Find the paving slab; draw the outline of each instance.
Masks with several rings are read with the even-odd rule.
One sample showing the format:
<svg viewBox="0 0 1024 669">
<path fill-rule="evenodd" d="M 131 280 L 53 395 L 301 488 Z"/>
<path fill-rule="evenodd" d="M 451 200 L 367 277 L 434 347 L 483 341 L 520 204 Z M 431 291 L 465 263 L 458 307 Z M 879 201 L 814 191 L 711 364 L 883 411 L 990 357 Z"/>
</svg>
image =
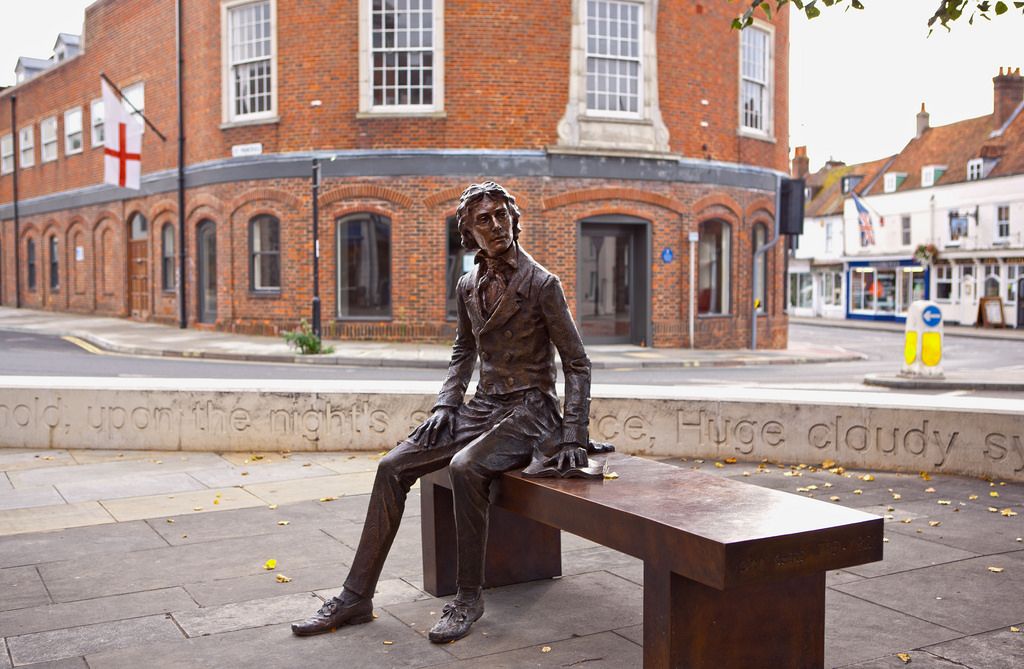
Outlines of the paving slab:
<svg viewBox="0 0 1024 669">
<path fill-rule="evenodd" d="M 298 593 L 210 607 L 206 607 L 176 612 L 172 616 L 188 637 L 196 637 L 235 631 L 304 619 L 321 606 L 324 601 L 310 593 Z"/>
<path fill-rule="evenodd" d="M 1024 550 L 1013 553 L 973 558 L 836 586 L 833 590 L 849 594 L 959 632 L 958 636 L 988 631 L 999 627 L 1012 625 L 1024 618 L 1024 597 L 1007 597 L 1007 593 L 1024 593 Z M 991 566 L 1003 568 L 1004 572 L 994 573 L 987 570 Z M 922 643 L 914 643 L 908 647 L 921 647 Z M 844 625 L 851 620 L 843 620 Z"/>
<path fill-rule="evenodd" d="M 981 554 L 999 553 L 1021 549 L 1023 544 L 1016 542 L 1016 538 L 1024 535 L 1024 513 L 1011 517 L 1004 517 L 998 512 L 988 512 L 988 503 L 968 502 L 966 506 L 939 506 L 937 500 L 906 503 L 895 506 L 898 520 L 900 512 L 914 514 L 915 519 L 910 525 L 898 522 L 886 524 L 886 532 L 920 536 L 935 543 Z M 939 521 L 941 525 L 929 528 L 928 521 Z M 921 534 L 916 533 L 918 529 L 922 530 Z M 958 507 L 961 511 L 952 511 Z"/>
<path fill-rule="evenodd" d="M 587 636 L 618 627 L 639 624 L 642 617 L 642 590 L 634 584 L 605 572 L 534 582 L 489 590 L 485 593 L 487 613 L 474 625 L 472 635 L 444 647 L 459 659 L 480 658 L 511 650 L 537 647 L 577 636 Z M 424 636 L 440 615 L 445 600 L 432 599 L 390 606 L 387 610 Z"/>
<path fill-rule="evenodd" d="M 167 543 L 145 523 L 139 522 L 113 523 L 43 532 L 36 532 L 0 537 L 0 567 L 35 564 L 65 560 L 70 554 L 81 559 L 105 553 L 120 555 L 128 552 L 150 548 L 166 547 Z"/>
<path fill-rule="evenodd" d="M 208 487 L 249 486 L 266 482 L 293 481 L 316 477 L 337 475 L 333 470 L 308 462 L 290 461 L 262 465 L 254 467 L 245 465 L 194 471 L 191 475 Z"/>
<path fill-rule="evenodd" d="M 7 476 L 6 472 L 0 472 L 0 491 L 5 491 L 10 490 L 14 487 Z"/>
<path fill-rule="evenodd" d="M 0 448 L 0 471 L 13 472 L 43 468 L 59 467 L 76 464 L 68 451 L 64 450 L 53 450 L 41 451 L 37 449 L 18 449 Z"/>
<path fill-rule="evenodd" d="M 476 658 L 431 666 L 455 669 L 472 669 L 483 667 L 490 669 L 522 669 L 526 667 L 551 668 L 579 667 L 589 669 L 619 669 L 642 666 L 642 648 L 634 643 L 623 642 L 623 637 L 611 632 L 603 632 L 598 634 L 539 645 L 480 658 Z"/>
<path fill-rule="evenodd" d="M 613 570 L 617 568 L 634 566 L 639 565 L 642 572 L 642 561 L 636 558 L 603 546 L 599 546 L 595 548 L 586 548 L 578 550 L 563 552 L 562 561 L 563 575 L 579 574 L 604 570 Z"/>
<path fill-rule="evenodd" d="M 346 520 L 339 520 L 330 511 L 336 507 L 334 503 L 307 502 L 280 506 L 274 510 L 263 504 L 242 509 L 219 510 L 215 513 L 196 513 L 148 519 L 144 521 L 169 544 L 192 544 L 235 537 L 248 537 L 266 534 L 276 534 L 329 527 L 337 523 L 351 523 Z M 277 523 L 281 521 L 288 522 L 283 526 Z"/>
<path fill-rule="evenodd" d="M 90 480 L 55 485 L 65 501 L 71 503 L 92 500 L 105 500 L 166 494 L 207 489 L 205 485 L 186 473 L 174 473 L 170 474 L 134 474 L 112 478 Z"/>
<path fill-rule="evenodd" d="M 846 665 L 837 669 L 905 669 L 910 664 L 913 669 L 970 669 L 970 667 L 979 665 L 966 665 L 952 662 L 935 656 L 928 652 L 919 650 L 904 651 L 910 658 L 909 663 L 902 660 L 894 654 L 862 662 Z"/>
<path fill-rule="evenodd" d="M 108 500 L 101 500 L 102 506 L 119 522 L 177 515 L 188 513 L 206 513 L 261 506 L 265 505 L 263 501 L 240 488 L 218 488 L 176 493 L 172 495 L 156 495 Z"/>
<path fill-rule="evenodd" d="M 273 572 L 266 572 L 213 580 L 202 580 L 185 583 L 184 587 L 200 606 L 206 607 L 290 594 L 329 590 L 338 591 L 348 572 L 353 553 L 348 547 L 341 547 L 337 556 L 320 561 L 314 566 L 299 568 L 281 567 Z M 293 579 L 285 584 L 276 581 L 277 572 Z M 307 613 L 311 613 L 320 606 L 316 606 Z"/>
<path fill-rule="evenodd" d="M 112 462 L 117 462 L 147 460 L 166 460 L 171 454 L 167 451 L 127 450 L 87 449 L 73 449 L 67 449 L 75 463 L 79 465 Z"/>
<path fill-rule="evenodd" d="M 52 486 L 36 486 L 25 488 L 0 490 L 0 510 L 5 510 L 64 504 L 68 501 Z"/>
<path fill-rule="evenodd" d="M 56 660 L 25 665 L 20 665 L 17 669 L 89 669 L 83 657 L 73 657 Z"/>
<path fill-rule="evenodd" d="M 114 518 L 97 502 L 91 501 L 72 504 L 64 504 L 18 509 L 0 510 L 0 536 L 32 532 L 39 532 L 115 522 Z"/>
<path fill-rule="evenodd" d="M 374 607 L 385 607 L 395 604 L 411 602 L 431 598 L 430 595 L 413 586 L 407 580 L 396 578 L 382 579 L 378 582 L 373 598 Z M 344 575 L 342 575 L 334 586 L 317 590 L 315 594 L 324 601 L 339 594 L 343 586 Z"/>
<path fill-rule="evenodd" d="M 830 589 L 826 591 L 825 667 L 837 667 L 865 660 L 875 659 L 887 654 L 901 652 L 961 636 L 957 631 L 924 621 L 902 612 L 897 608 L 889 608 Z"/>
<path fill-rule="evenodd" d="M 314 530 L 298 533 L 229 539 L 192 545 L 173 546 L 129 553 L 115 561 L 89 561 L 71 560 L 40 565 L 41 574 L 54 601 L 64 602 L 173 586 L 190 583 L 265 573 L 264 564 L 269 559 L 277 560 L 277 574 L 319 565 L 338 558 L 345 548 L 324 533 Z"/>
<path fill-rule="evenodd" d="M 53 467 L 9 472 L 11 480 L 15 487 L 64 484 L 133 475 L 147 474 L 152 475 L 186 472 L 217 467 L 230 467 L 229 463 L 213 453 L 192 453 L 185 455 L 172 452 L 164 452 L 161 456 L 144 460 L 135 460 L 100 462 L 85 464 L 71 464 L 57 468 Z M 68 455 L 69 461 L 74 462 Z"/>
<path fill-rule="evenodd" d="M 927 539 L 907 535 L 893 531 L 885 533 L 888 542 L 884 544 L 884 557 L 882 561 L 849 567 L 845 570 L 860 577 L 872 577 L 926 567 L 971 558 L 978 557 L 977 553 L 950 547 Z M 926 523 L 924 529 L 932 531 L 936 528 L 928 528 Z"/>
<path fill-rule="evenodd" d="M 840 570 L 836 571 L 830 571 L 826 573 L 826 587 L 831 587 L 835 585 L 839 585 L 844 583 L 855 582 L 863 579 L 863 577 L 846 570 Z"/>
<path fill-rule="evenodd" d="M 183 588 L 176 587 L 97 598 L 74 602 L 52 604 L 13 611 L 0 612 L 0 635 L 8 637 L 78 626 L 83 622 L 97 623 L 136 618 L 199 608 L 195 602 Z"/>
<path fill-rule="evenodd" d="M 339 474 L 295 481 L 284 481 L 247 485 L 243 488 L 266 503 L 284 504 L 295 502 L 314 500 L 325 497 L 340 497 L 348 495 L 364 495 L 370 492 L 374 478 L 374 472 L 357 472 L 346 474 Z"/>
<path fill-rule="evenodd" d="M 147 617 L 81 626 L 12 637 L 7 640 L 13 663 L 17 665 L 75 657 L 98 651 L 129 647 L 182 638 L 181 632 L 166 614 Z"/>
<path fill-rule="evenodd" d="M 989 632 L 966 637 L 926 647 L 926 651 L 940 657 L 965 666 L 976 667 L 994 667 L 1018 668 L 1024 664 L 1024 632 L 1011 632 L 1008 626 Z M 1024 629 L 1024 618 L 1020 618 L 1015 625 L 1019 629 Z"/>
<path fill-rule="evenodd" d="M 419 517 L 403 518 L 381 573 L 381 578 L 398 578 L 422 576 L 422 559 L 421 526 Z M 334 525 L 325 532 L 352 549 L 353 554 L 358 545 L 362 530 L 362 523 L 350 523 Z"/>
<path fill-rule="evenodd" d="M 380 454 L 352 454 L 320 453 L 305 454 L 305 459 L 332 470 L 338 473 L 375 472 L 381 458 Z"/>
<path fill-rule="evenodd" d="M 90 669 L 183 669 L 293 669 L 338 669 L 341 665 L 347 669 L 416 668 L 436 665 L 450 660 L 452 656 L 443 649 L 429 642 L 394 617 L 383 611 L 379 618 L 368 624 L 346 627 L 335 633 L 303 638 L 295 637 L 287 624 L 184 640 L 174 643 L 155 644 L 130 650 L 99 653 L 87 656 Z"/>
<path fill-rule="evenodd" d="M 0 638 L 0 669 L 11 669 L 12 665 L 11 664 L 10 657 L 7 651 L 6 641 L 4 638 Z"/>
</svg>

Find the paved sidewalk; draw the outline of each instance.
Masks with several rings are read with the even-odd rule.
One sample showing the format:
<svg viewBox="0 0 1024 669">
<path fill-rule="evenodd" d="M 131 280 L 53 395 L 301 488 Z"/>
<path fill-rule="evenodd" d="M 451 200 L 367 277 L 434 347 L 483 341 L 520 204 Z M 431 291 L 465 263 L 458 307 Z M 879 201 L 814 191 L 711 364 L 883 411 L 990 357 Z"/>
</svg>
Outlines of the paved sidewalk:
<svg viewBox="0 0 1024 669">
<path fill-rule="evenodd" d="M 0 307 L 0 329 L 24 331 L 62 336 L 74 336 L 104 351 L 135 355 L 358 366 L 447 368 L 451 352 L 450 345 L 415 344 L 365 341 L 324 341 L 336 349 L 332 354 L 320 356 L 299 356 L 281 338 L 238 335 L 191 328 L 186 329 L 123 319 L 4 307 Z M 787 350 L 701 350 L 652 348 L 624 345 L 599 345 L 586 347 L 595 368 L 631 369 L 665 367 L 730 366 L 837 362 L 863 359 L 863 355 L 840 347 L 792 341 Z"/>
<path fill-rule="evenodd" d="M 571 535 L 563 537 L 564 577 L 487 591 L 487 613 L 466 639 L 444 646 L 431 645 L 424 636 L 444 603 L 423 592 L 417 493 L 414 489 L 403 525 L 375 596 L 376 621 L 315 638 L 293 638 L 288 622 L 306 617 L 339 588 L 356 547 L 378 454 L 357 453 L 233 454 L 158 452 L 0 449 L 0 667 L 119 669 L 229 669 L 371 667 L 521 668 L 538 667 L 639 668 L 642 649 L 642 565 L 637 560 Z M 827 574 L 826 667 L 877 669 L 905 666 L 896 653 L 909 653 L 912 667 L 935 669 L 1010 669 L 1024 659 L 1024 485 L 952 477 L 830 471 L 812 467 L 675 460 L 675 464 L 865 510 L 886 517 L 885 561 Z"/>
<path fill-rule="evenodd" d="M 905 324 L 896 322 L 847 319 L 812 318 L 790 316 L 789 323 L 794 324 L 838 328 L 882 331 L 905 332 Z M 989 328 L 943 324 L 944 336 L 979 338 L 984 339 L 999 339 L 1024 342 L 1024 328 Z"/>
</svg>

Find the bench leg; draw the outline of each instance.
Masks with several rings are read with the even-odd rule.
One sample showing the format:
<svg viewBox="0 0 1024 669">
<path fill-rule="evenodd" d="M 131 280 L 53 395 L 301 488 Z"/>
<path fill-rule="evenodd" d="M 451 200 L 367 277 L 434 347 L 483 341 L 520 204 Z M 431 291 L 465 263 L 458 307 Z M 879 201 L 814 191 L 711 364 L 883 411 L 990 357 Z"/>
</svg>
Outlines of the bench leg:
<svg viewBox="0 0 1024 669">
<path fill-rule="evenodd" d="M 772 583 L 744 586 L 721 591 L 645 563 L 643 624 L 644 642 L 644 669 L 708 668 L 721 669 L 760 667 L 784 667 L 794 669 L 820 669 L 824 664 L 825 573 L 798 577 Z"/>
<path fill-rule="evenodd" d="M 486 587 L 495 587 L 561 576 L 560 530 L 491 505 L 490 509 L 485 574 Z M 447 469 L 424 476 L 421 480 L 421 511 L 424 581 L 425 590 L 435 596 L 442 597 L 456 592 L 457 549 L 453 497 L 449 487 L 436 483 L 438 475 L 447 478 Z"/>
</svg>

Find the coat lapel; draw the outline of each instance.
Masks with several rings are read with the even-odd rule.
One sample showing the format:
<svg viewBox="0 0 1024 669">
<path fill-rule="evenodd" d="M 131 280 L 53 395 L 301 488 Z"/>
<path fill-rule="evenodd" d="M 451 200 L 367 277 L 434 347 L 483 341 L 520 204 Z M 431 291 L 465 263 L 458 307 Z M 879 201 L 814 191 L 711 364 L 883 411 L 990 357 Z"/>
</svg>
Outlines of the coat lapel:
<svg viewBox="0 0 1024 669">
<path fill-rule="evenodd" d="M 484 314 L 477 288 L 479 273 L 479 263 L 473 267 L 466 281 L 466 298 L 470 319 L 474 329 L 479 329 L 485 320 Z"/>
<path fill-rule="evenodd" d="M 523 299 L 529 295 L 530 278 L 533 271 L 533 261 L 525 252 L 520 249 L 518 255 L 518 266 L 507 286 L 502 297 L 489 318 L 481 329 L 481 335 L 506 323 L 520 308 Z"/>
</svg>

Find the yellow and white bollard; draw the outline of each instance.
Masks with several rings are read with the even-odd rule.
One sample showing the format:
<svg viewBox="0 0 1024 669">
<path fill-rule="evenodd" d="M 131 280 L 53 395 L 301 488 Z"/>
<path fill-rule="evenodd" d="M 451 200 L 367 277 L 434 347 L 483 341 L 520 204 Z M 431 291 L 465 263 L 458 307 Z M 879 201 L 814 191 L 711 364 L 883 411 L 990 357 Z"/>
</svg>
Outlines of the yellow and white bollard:
<svg viewBox="0 0 1024 669">
<path fill-rule="evenodd" d="M 923 300 L 912 302 L 907 313 L 904 350 L 904 362 L 901 374 L 911 376 L 941 378 L 943 374 L 942 369 L 943 330 L 941 309 L 934 302 Z"/>
</svg>

